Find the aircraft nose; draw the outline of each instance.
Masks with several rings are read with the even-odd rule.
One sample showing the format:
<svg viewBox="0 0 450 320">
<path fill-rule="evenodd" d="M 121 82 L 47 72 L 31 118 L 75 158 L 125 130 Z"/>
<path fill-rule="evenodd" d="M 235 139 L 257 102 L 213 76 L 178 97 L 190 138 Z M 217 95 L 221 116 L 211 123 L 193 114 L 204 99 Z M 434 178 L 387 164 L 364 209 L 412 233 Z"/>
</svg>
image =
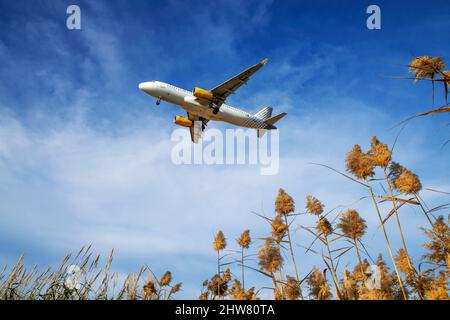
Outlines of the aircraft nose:
<svg viewBox="0 0 450 320">
<path fill-rule="evenodd" d="M 151 90 L 153 86 L 152 82 L 144 82 L 139 84 L 139 89 L 145 92 L 149 91 Z"/>
</svg>

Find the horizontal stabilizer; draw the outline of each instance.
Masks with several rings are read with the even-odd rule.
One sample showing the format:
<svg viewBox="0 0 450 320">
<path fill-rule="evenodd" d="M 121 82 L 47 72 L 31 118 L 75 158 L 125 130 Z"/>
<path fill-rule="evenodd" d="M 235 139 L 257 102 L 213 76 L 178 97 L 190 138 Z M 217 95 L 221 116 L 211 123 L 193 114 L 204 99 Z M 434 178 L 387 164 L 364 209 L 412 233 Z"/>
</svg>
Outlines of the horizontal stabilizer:
<svg viewBox="0 0 450 320">
<path fill-rule="evenodd" d="M 288 113 L 282 112 L 284 113 L 281 113 L 265 121 L 266 124 L 273 125 L 285 116 Z"/>
</svg>

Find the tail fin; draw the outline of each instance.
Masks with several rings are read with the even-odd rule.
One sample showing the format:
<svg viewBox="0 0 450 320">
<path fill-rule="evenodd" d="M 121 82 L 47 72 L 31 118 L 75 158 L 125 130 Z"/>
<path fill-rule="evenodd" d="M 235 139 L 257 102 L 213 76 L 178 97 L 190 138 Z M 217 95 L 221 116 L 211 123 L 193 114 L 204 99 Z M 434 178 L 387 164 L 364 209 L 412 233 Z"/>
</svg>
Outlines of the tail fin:
<svg viewBox="0 0 450 320">
<path fill-rule="evenodd" d="M 274 110 L 270 107 L 265 107 L 255 114 L 255 117 L 257 117 L 264 121 L 268 119 L 272 116 L 272 111 Z"/>
<path fill-rule="evenodd" d="M 273 125 L 285 116 L 288 113 L 282 112 L 284 113 L 281 113 L 273 117 L 272 117 L 265 121 L 266 124 Z"/>
</svg>

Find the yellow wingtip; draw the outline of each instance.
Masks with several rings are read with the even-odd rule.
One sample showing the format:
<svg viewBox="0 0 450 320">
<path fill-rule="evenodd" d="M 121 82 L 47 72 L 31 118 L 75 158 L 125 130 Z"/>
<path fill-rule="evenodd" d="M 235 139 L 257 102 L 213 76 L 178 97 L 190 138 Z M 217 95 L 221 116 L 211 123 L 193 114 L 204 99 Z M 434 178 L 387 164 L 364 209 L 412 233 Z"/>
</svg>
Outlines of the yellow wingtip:
<svg viewBox="0 0 450 320">
<path fill-rule="evenodd" d="M 266 58 L 260 63 L 263 65 L 264 65 L 268 62 L 268 58 Z"/>
</svg>

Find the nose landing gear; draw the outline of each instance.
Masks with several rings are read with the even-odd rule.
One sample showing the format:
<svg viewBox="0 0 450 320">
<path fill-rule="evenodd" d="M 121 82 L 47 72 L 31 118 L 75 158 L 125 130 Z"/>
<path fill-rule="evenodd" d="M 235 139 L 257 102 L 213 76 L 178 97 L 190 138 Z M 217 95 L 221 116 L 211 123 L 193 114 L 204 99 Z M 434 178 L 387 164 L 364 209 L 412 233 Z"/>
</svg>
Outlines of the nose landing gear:
<svg viewBox="0 0 450 320">
<path fill-rule="evenodd" d="M 162 96 L 158 97 L 157 102 L 156 100 L 156 105 L 159 106 L 161 102 L 161 97 Z"/>
</svg>

